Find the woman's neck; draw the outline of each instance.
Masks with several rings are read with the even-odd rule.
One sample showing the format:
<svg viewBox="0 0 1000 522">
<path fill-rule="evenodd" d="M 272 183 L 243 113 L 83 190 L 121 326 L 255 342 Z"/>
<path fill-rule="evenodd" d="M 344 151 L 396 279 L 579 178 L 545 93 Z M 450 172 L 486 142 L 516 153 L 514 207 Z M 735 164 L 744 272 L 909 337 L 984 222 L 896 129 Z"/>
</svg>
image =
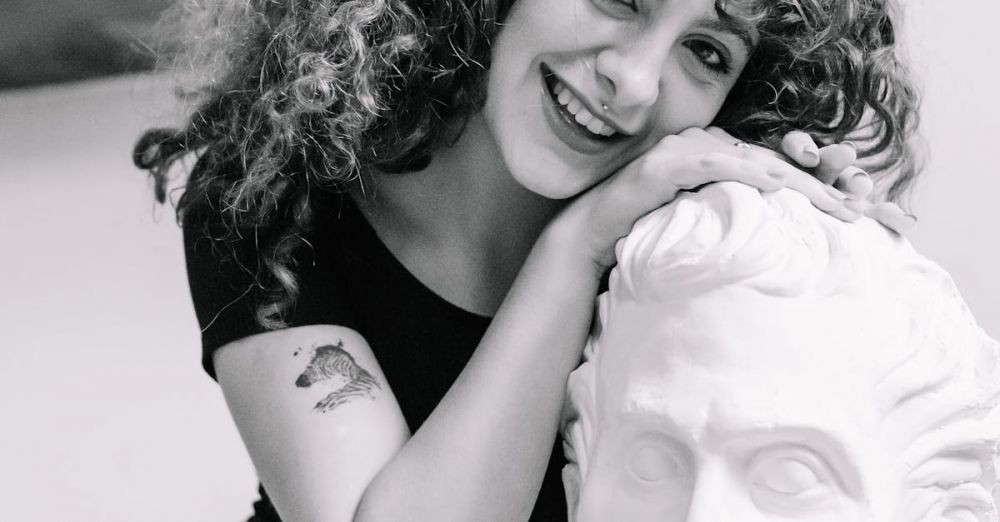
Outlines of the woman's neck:
<svg viewBox="0 0 1000 522">
<path fill-rule="evenodd" d="M 525 189 L 510 176 L 482 119 L 478 115 L 471 118 L 455 145 L 436 149 L 430 165 L 423 171 L 398 175 L 373 172 L 352 195 L 381 239 L 408 270 L 432 290 L 462 308 L 485 315 L 492 315 L 503 299 L 543 227 L 561 207 L 563 203 L 544 198 Z"/>
</svg>

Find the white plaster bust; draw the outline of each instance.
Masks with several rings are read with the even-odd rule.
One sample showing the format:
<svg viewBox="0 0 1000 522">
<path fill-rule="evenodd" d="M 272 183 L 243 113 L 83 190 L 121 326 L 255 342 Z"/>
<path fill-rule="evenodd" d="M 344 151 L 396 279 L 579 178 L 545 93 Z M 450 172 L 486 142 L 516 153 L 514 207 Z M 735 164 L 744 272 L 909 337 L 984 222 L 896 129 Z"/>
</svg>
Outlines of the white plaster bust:
<svg viewBox="0 0 1000 522">
<path fill-rule="evenodd" d="M 751 522 L 760 521 L 997 522 L 1000 413 L 1000 346 L 977 326 L 947 273 L 915 252 L 908 242 L 867 219 L 851 225 L 821 213 L 800 194 L 787 190 L 765 195 L 739 183 L 709 185 L 643 218 L 617 246 L 619 264 L 612 274 L 609 291 L 599 298 L 598 315 L 582 364 L 571 376 L 563 428 L 569 462 L 563 475 L 573 522 Z"/>
</svg>

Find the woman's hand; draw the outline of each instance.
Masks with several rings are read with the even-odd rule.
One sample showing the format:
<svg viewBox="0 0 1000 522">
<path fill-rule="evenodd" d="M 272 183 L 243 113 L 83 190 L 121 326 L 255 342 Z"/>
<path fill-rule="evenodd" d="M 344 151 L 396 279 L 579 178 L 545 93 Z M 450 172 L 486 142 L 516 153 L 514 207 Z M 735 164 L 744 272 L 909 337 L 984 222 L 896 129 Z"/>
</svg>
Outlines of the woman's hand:
<svg viewBox="0 0 1000 522">
<path fill-rule="evenodd" d="M 863 215 L 846 205 L 847 196 L 808 173 L 793 166 L 773 152 L 758 147 L 734 146 L 738 141 L 719 129 L 692 128 L 664 138 L 654 147 L 609 178 L 581 195 L 552 222 L 549 231 L 567 248 L 584 248 L 576 254 L 593 261 L 594 275 L 599 278 L 614 261 L 614 244 L 621 237 L 626 235 L 639 217 L 673 200 L 680 191 L 693 189 L 710 182 L 739 181 L 769 193 L 787 187 L 802 193 L 817 207 L 845 221 L 854 221 Z"/>
<path fill-rule="evenodd" d="M 871 177 L 863 170 L 854 165 L 857 159 L 856 149 L 851 142 L 844 142 L 827 146 L 820 149 L 809 135 L 800 131 L 794 131 L 787 134 L 783 139 L 781 147 L 783 153 L 791 160 L 803 167 L 813 169 L 813 175 L 825 183 L 841 190 L 848 196 L 845 205 L 858 212 L 873 219 L 899 234 L 904 235 L 910 233 L 916 224 L 916 217 L 906 213 L 897 205 L 891 202 L 872 202 L 869 198 L 874 187 Z M 720 131 L 727 137 L 736 140 L 717 128 L 716 136 Z"/>
</svg>

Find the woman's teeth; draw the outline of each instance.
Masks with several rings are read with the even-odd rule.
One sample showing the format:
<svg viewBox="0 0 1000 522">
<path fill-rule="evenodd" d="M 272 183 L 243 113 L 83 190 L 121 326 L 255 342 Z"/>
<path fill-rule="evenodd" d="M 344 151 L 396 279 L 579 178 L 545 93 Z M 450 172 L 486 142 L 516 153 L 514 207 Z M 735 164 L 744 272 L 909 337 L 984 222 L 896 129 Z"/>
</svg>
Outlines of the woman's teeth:
<svg viewBox="0 0 1000 522">
<path fill-rule="evenodd" d="M 552 90 L 556 96 L 558 101 L 574 118 L 578 124 L 586 128 L 590 133 L 605 137 L 610 137 L 617 131 L 608 125 L 588 111 L 582 102 L 573 95 L 571 91 L 558 81 L 556 81 Z"/>
</svg>

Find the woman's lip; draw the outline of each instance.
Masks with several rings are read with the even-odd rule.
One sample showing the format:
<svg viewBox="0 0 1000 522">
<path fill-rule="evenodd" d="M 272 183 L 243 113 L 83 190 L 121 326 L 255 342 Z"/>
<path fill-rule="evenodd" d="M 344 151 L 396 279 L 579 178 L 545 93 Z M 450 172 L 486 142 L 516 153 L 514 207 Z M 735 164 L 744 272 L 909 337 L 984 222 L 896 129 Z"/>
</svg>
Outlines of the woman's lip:
<svg viewBox="0 0 1000 522">
<path fill-rule="evenodd" d="M 573 85 L 566 81 L 545 64 L 542 64 L 541 68 L 542 72 L 543 80 L 549 75 L 565 88 L 569 90 L 574 97 L 578 99 L 591 114 L 591 115 L 615 130 L 616 134 L 627 136 L 631 134 L 626 132 L 621 126 L 606 116 L 601 108 L 595 107 L 592 101 L 586 96 L 576 89 Z M 547 82 L 542 81 L 546 84 L 546 89 L 548 89 Z"/>
<path fill-rule="evenodd" d="M 613 150 L 621 150 L 620 145 L 630 137 L 622 134 L 616 134 L 610 137 L 598 137 L 581 127 L 569 113 L 552 97 L 546 76 L 542 74 L 540 83 L 543 112 L 546 120 L 554 134 L 565 144 L 570 148 L 580 153 L 590 155 L 605 154 Z"/>
<path fill-rule="evenodd" d="M 589 132 L 581 128 L 575 121 L 571 121 L 569 116 L 563 112 L 562 108 L 551 96 L 544 77 L 541 82 L 542 90 L 540 94 L 545 118 L 553 133 L 565 144 L 570 148 L 582 154 L 592 155 L 609 152 L 616 141 L 595 139 Z"/>
</svg>

